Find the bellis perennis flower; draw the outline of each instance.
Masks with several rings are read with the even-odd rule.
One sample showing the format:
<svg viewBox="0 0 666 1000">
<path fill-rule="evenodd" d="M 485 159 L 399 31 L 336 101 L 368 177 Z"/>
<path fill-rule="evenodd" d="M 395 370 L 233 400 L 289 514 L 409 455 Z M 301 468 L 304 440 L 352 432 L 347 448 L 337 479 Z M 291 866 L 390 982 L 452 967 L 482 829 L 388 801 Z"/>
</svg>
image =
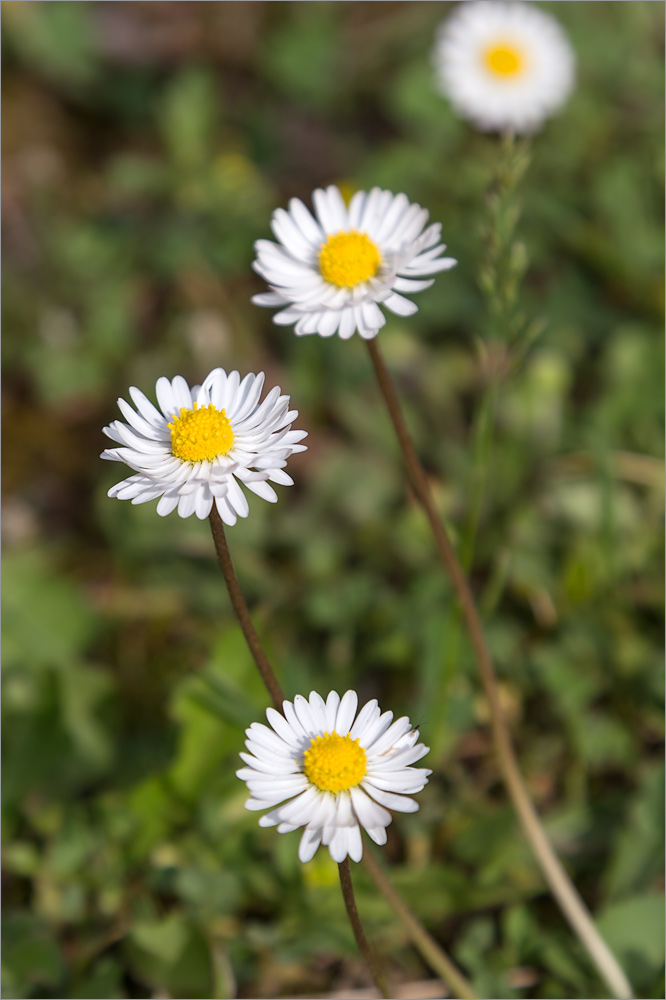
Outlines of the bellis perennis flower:
<svg viewBox="0 0 666 1000">
<path fill-rule="evenodd" d="M 401 293 L 411 294 L 429 287 L 434 281 L 429 276 L 455 266 L 455 259 L 441 257 L 446 247 L 440 243 L 441 224 L 426 225 L 430 213 L 419 205 L 410 203 L 406 196 L 377 188 L 355 193 L 347 206 L 338 188 L 330 185 L 326 190 L 316 189 L 313 195 L 315 217 L 298 198 L 292 198 L 288 212 L 280 208 L 274 212 L 271 225 L 279 243 L 259 239 L 255 245 L 257 258 L 253 265 L 272 291 L 253 296 L 256 305 L 282 309 L 272 318 L 277 325 L 295 325 L 296 335 L 315 334 L 326 337 L 337 334 L 347 340 L 357 331 L 364 339 L 374 338 L 386 321 L 380 305 L 401 316 L 408 316 L 417 311 L 417 306 Z"/>
<path fill-rule="evenodd" d="M 289 409 L 289 399 L 275 386 L 259 404 L 265 374 L 247 374 L 242 381 L 237 371 L 228 373 L 219 368 L 212 371 L 200 386 L 189 387 L 182 375 L 171 380 L 163 377 L 156 382 L 157 409 L 139 389 L 132 387 L 128 390 L 136 411 L 122 397 L 117 403 L 127 423 L 115 420 L 103 432 L 120 446 L 103 451 L 101 458 L 123 462 L 138 473 L 113 486 L 107 495 L 139 504 L 159 498 L 157 513 L 164 516 L 177 508 L 181 517 L 196 516 L 202 519 L 208 516 L 214 503 L 223 521 L 230 526 L 249 513 L 248 502 L 238 482 L 272 503 L 278 498 L 268 481 L 289 486 L 294 482 L 283 470 L 290 455 L 306 449 L 299 443 L 308 432 L 291 430 L 291 424 L 298 414 Z"/>
<path fill-rule="evenodd" d="M 248 752 L 239 754 L 247 765 L 236 773 L 246 783 L 251 795 L 245 806 L 251 810 L 272 809 L 258 821 L 260 826 L 277 826 L 279 834 L 305 827 L 300 841 L 299 857 L 304 863 L 312 858 L 321 843 L 328 847 L 332 858 L 339 863 L 348 856 L 356 862 L 362 858 L 361 826 L 380 845 L 387 841 L 386 828 L 393 819 L 389 810 L 415 812 L 419 806 L 409 795 L 423 789 L 431 770 L 410 767 L 428 752 L 405 716 L 392 723 L 393 712 L 381 713 L 376 700 L 369 701 L 357 715 L 358 695 L 349 689 L 342 698 L 332 690 L 325 701 L 313 691 L 308 699 L 298 695 L 293 702 L 283 702 L 284 716 L 271 707 L 266 714 L 271 728 L 254 722 L 246 731 Z"/>
<path fill-rule="evenodd" d="M 458 4 L 453 14 L 440 28 L 435 53 L 435 62 L 441 90 L 449 98 L 459 114 L 480 129 L 528 133 L 538 129 L 568 98 L 574 83 L 574 56 L 569 42 L 555 19 L 543 11 L 521 2 L 502 2 L 498 0 L 468 0 Z"/>
</svg>

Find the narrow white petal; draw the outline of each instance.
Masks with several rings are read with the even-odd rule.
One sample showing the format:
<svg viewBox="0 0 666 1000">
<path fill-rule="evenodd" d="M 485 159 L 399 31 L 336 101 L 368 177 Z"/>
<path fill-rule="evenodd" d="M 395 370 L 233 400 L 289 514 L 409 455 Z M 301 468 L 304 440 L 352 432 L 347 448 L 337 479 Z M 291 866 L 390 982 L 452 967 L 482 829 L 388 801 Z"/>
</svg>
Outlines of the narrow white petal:
<svg viewBox="0 0 666 1000">
<path fill-rule="evenodd" d="M 375 828 L 381 826 L 387 826 L 391 821 L 391 813 L 368 796 L 361 787 L 357 786 L 350 789 L 352 805 L 355 813 L 361 825 L 365 828 Z"/>
<path fill-rule="evenodd" d="M 361 832 L 358 825 L 350 826 L 348 833 L 348 854 L 351 859 L 356 862 L 360 862 L 363 854 L 363 848 Z"/>
<path fill-rule="evenodd" d="M 354 333 L 356 329 L 356 326 L 353 309 L 351 308 L 347 308 L 342 311 L 338 332 L 340 338 L 344 340 L 349 339 Z"/>
<path fill-rule="evenodd" d="M 394 293 L 384 300 L 384 305 L 397 315 L 406 316 L 412 315 L 418 311 L 418 306 L 409 300 L 398 294 Z"/>
<path fill-rule="evenodd" d="M 358 703 L 358 697 L 355 691 L 349 689 L 342 697 L 337 713 L 335 727 L 336 732 L 341 735 L 345 735 L 350 731 L 356 711 Z"/>
<path fill-rule="evenodd" d="M 319 732 L 323 734 L 326 730 L 326 709 L 324 701 L 317 692 L 311 691 L 309 698 L 309 707 L 316 727 Z"/>
<path fill-rule="evenodd" d="M 340 864 L 349 854 L 350 833 L 349 829 L 345 827 L 338 827 L 335 831 L 328 845 L 330 854 L 333 860 Z"/>
<path fill-rule="evenodd" d="M 377 788 L 369 779 L 365 779 L 361 784 L 364 790 L 377 802 L 392 810 L 408 813 L 418 811 L 419 807 L 416 801 L 403 795 L 395 794 L 382 789 Z"/>
<path fill-rule="evenodd" d="M 325 238 L 324 233 L 302 201 L 297 198 L 292 198 L 289 203 L 289 209 L 296 224 L 310 244 L 315 248 L 323 242 Z"/>
<path fill-rule="evenodd" d="M 299 844 L 298 855 L 301 862 L 305 863 L 311 860 L 315 853 L 321 842 L 321 831 L 315 828 L 307 827 L 302 836 Z"/>
<path fill-rule="evenodd" d="M 280 738 L 291 748 L 298 748 L 302 743 L 302 736 L 294 731 L 285 718 L 275 709 L 270 707 L 265 711 L 270 724 Z"/>
<path fill-rule="evenodd" d="M 381 713 L 376 699 L 373 699 L 364 705 L 353 725 L 350 734 L 351 738 L 355 739 L 359 737 L 363 734 L 367 726 L 375 722 L 379 717 Z"/>
<path fill-rule="evenodd" d="M 340 698 L 337 692 L 331 691 L 327 697 L 325 709 L 326 713 L 326 720 L 325 731 L 332 732 L 335 728 L 338 709 L 340 702 Z"/>
<path fill-rule="evenodd" d="M 297 716 L 305 732 L 311 737 L 319 734 L 320 730 L 314 715 L 307 700 L 301 695 L 296 695 L 294 702 L 294 708 Z"/>
<path fill-rule="evenodd" d="M 373 745 L 388 728 L 393 720 L 393 713 L 389 711 L 375 717 L 373 721 L 366 726 L 360 735 L 360 745 L 366 749 L 372 750 Z"/>
</svg>

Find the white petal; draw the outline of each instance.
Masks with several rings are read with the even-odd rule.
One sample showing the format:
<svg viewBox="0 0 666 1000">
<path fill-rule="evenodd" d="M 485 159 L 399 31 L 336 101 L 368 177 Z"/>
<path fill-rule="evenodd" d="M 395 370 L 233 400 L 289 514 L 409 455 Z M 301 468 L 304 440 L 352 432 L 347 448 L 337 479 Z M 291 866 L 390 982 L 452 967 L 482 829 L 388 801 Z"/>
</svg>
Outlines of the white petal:
<svg viewBox="0 0 666 1000">
<path fill-rule="evenodd" d="M 416 801 L 403 795 L 395 794 L 382 789 L 378 789 L 370 780 L 364 780 L 361 784 L 365 791 L 376 801 L 390 809 L 397 811 L 408 813 L 418 811 L 419 807 Z"/>
<path fill-rule="evenodd" d="M 274 503 L 278 501 L 278 496 L 269 484 L 264 481 L 253 481 L 244 483 L 248 489 L 265 500 Z"/>
<path fill-rule="evenodd" d="M 338 709 L 340 702 L 340 698 L 337 692 L 331 691 L 327 697 L 325 709 L 326 713 L 326 718 L 325 731 L 332 732 L 335 728 Z"/>
<path fill-rule="evenodd" d="M 364 733 L 367 726 L 374 723 L 379 717 L 381 713 L 376 699 L 373 699 L 365 704 L 355 721 L 350 732 L 351 739 L 355 739 L 359 737 Z"/>
<path fill-rule="evenodd" d="M 356 325 L 353 308 L 347 308 L 342 311 L 339 328 L 339 335 L 341 339 L 345 340 L 350 338 L 356 330 Z"/>
<path fill-rule="evenodd" d="M 350 840 L 350 832 L 348 828 L 344 827 L 337 827 L 328 845 L 330 854 L 333 860 L 340 864 L 348 856 Z"/>
<path fill-rule="evenodd" d="M 313 247 L 316 247 L 324 241 L 325 235 L 311 214 L 301 200 L 297 198 L 292 198 L 289 203 L 289 209 L 295 222 L 305 237 Z"/>
<path fill-rule="evenodd" d="M 384 305 L 397 315 L 406 316 L 412 315 L 418 311 L 418 307 L 414 303 L 400 295 L 394 293 L 384 300 Z"/>
<path fill-rule="evenodd" d="M 350 731 L 356 711 L 358 703 L 358 697 L 355 691 L 349 689 L 342 697 L 337 713 L 335 727 L 336 732 L 340 735 L 345 735 Z"/>
<path fill-rule="evenodd" d="M 348 829 L 348 854 L 351 859 L 356 862 L 360 862 L 363 854 L 363 848 L 361 832 L 358 825 L 354 825 Z"/>
<path fill-rule="evenodd" d="M 313 194 L 313 200 L 318 219 L 327 234 L 334 234 L 348 228 L 347 210 L 343 199 L 338 188 L 332 185 L 324 191 L 320 189 L 315 190 Z"/>
<path fill-rule="evenodd" d="M 300 694 L 294 698 L 294 709 L 299 720 L 304 730 L 308 736 L 312 737 L 321 733 L 315 717 L 311 710 L 308 701 Z"/>
<path fill-rule="evenodd" d="M 302 836 L 299 844 L 298 855 L 301 862 L 305 863 L 311 860 L 315 853 L 321 842 L 321 832 L 320 830 L 307 827 Z"/>
<path fill-rule="evenodd" d="M 359 786 L 350 788 L 351 799 L 353 808 L 360 823 L 365 828 L 376 828 L 382 826 L 387 826 L 392 821 L 391 813 L 368 796 Z"/>
<path fill-rule="evenodd" d="M 373 745 L 388 728 L 393 720 L 393 713 L 389 711 L 375 717 L 374 721 L 366 726 L 360 736 L 360 746 L 372 750 Z"/>
<path fill-rule="evenodd" d="M 302 737 L 293 730 L 287 721 L 276 709 L 270 707 L 265 711 L 270 724 L 280 738 L 291 748 L 298 748 L 302 742 Z"/>
<path fill-rule="evenodd" d="M 308 699 L 309 703 L 310 711 L 317 729 L 322 735 L 326 730 L 326 725 L 327 721 L 326 716 L 325 704 L 320 695 L 316 692 L 312 691 Z"/>
<path fill-rule="evenodd" d="M 397 742 L 411 727 L 410 720 L 406 717 L 401 717 L 393 723 L 383 736 L 377 738 L 371 747 L 367 747 L 375 757 L 383 754 L 392 749 Z"/>
</svg>

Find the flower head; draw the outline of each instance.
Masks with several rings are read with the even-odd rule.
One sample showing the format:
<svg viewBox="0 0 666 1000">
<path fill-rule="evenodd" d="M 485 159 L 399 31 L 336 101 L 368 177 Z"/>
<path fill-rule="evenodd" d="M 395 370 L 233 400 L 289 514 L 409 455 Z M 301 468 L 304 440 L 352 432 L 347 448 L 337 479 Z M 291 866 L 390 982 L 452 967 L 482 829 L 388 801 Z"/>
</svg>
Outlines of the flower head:
<svg viewBox="0 0 666 1000">
<path fill-rule="evenodd" d="M 238 482 L 268 501 L 275 502 L 278 497 L 268 481 L 289 486 L 294 482 L 283 470 L 291 454 L 306 449 L 299 443 L 308 432 L 291 430 L 291 423 L 299 414 L 289 410 L 289 399 L 275 386 L 259 404 L 265 374 L 249 374 L 241 381 L 238 371 L 228 373 L 219 368 L 212 371 L 200 386 L 190 387 L 181 375 L 171 381 L 163 376 L 156 382 L 157 409 L 139 389 L 132 387 L 128 390 L 137 410 L 121 398 L 117 403 L 127 422 L 116 420 L 103 429 L 105 434 L 121 446 L 103 451 L 101 458 L 123 462 L 138 473 L 112 487 L 107 494 L 137 504 L 159 498 L 156 511 L 163 516 L 177 508 L 181 518 L 193 514 L 202 519 L 208 516 L 214 503 L 223 521 L 230 526 L 249 513 L 248 502 Z"/>
<path fill-rule="evenodd" d="M 548 14 L 521 2 L 499 2 L 495 0 L 465 0 L 440 28 L 434 56 L 440 89 L 449 98 L 459 114 L 480 129 L 529 133 L 539 128 L 568 98 L 574 83 L 575 62 L 571 46 L 556 20 Z"/>
<path fill-rule="evenodd" d="M 393 712 L 381 713 L 376 700 L 369 701 L 357 715 L 358 695 L 349 689 L 342 698 L 332 690 L 325 701 L 316 692 L 283 703 L 284 716 L 270 707 L 266 712 L 271 728 L 254 722 L 246 732 L 248 753 L 239 754 L 247 766 L 236 772 L 252 793 L 245 807 L 252 810 L 272 809 L 258 821 L 260 826 L 277 826 L 279 834 L 305 827 L 299 846 L 299 859 L 304 862 L 310 860 L 321 843 L 328 847 L 332 858 L 339 863 L 348 856 L 358 862 L 362 855 L 361 826 L 378 845 L 387 842 L 386 828 L 392 819 L 389 809 L 414 813 L 419 805 L 409 795 L 423 789 L 431 770 L 410 767 L 428 752 L 405 716 L 392 723 Z"/>
<path fill-rule="evenodd" d="M 357 331 L 364 339 L 374 338 L 386 321 L 379 304 L 402 316 L 412 315 L 418 307 L 400 293 L 415 293 L 430 286 L 435 279 L 426 277 L 455 266 L 456 260 L 441 256 L 446 247 L 440 243 L 441 224 L 437 223 L 425 228 L 430 213 L 417 204 L 410 203 L 406 196 L 375 188 L 355 193 L 347 206 L 338 187 L 330 186 L 325 190 L 318 189 L 313 192 L 314 216 L 298 198 L 292 198 L 288 211 L 280 208 L 274 212 L 271 225 L 279 243 L 259 239 L 255 245 L 257 258 L 252 267 L 267 281 L 271 291 L 253 296 L 256 305 L 282 308 L 273 318 L 277 325 L 295 325 L 296 335 L 315 334 L 326 337 L 337 334 L 347 340 Z"/>
</svg>

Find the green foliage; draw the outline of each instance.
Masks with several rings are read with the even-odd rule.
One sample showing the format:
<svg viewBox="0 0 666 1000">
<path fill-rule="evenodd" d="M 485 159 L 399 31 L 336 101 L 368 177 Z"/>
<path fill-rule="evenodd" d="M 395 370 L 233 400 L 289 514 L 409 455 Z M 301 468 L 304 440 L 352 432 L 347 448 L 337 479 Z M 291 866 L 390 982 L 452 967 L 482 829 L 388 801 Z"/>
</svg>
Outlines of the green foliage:
<svg viewBox="0 0 666 1000">
<path fill-rule="evenodd" d="M 267 700 L 229 606 L 205 524 L 110 500 L 104 494 L 124 471 L 98 459 L 117 396 L 179 371 L 195 383 L 214 366 L 260 371 L 291 395 L 310 448 L 289 464 L 296 483 L 274 507 L 252 496 L 249 518 L 229 532 L 232 555 L 261 637 L 288 694 L 352 686 L 420 725 L 434 773 L 415 816 L 394 818 L 383 859 L 406 901 L 472 978 L 481 996 L 602 997 L 603 987 L 549 897 L 500 785 L 475 663 L 422 516 L 406 487 L 401 462 L 360 342 L 295 337 L 248 301 L 263 286 L 251 270 L 253 241 L 269 235 L 270 211 L 320 185 L 385 186 L 427 206 L 459 264 L 418 297 L 419 312 L 408 320 L 392 317 L 380 336 L 440 510 L 471 570 L 524 772 L 547 829 L 642 997 L 663 997 L 663 672 L 661 667 L 663 482 L 663 186 L 663 4 L 545 4 L 569 31 L 578 55 L 579 83 L 570 103 L 530 144 L 502 153 L 496 137 L 474 134 L 432 88 L 431 39 L 448 7 L 430 3 L 106 4 L 57 2 L 3 4 L 5 63 L 4 481 L 3 864 L 5 879 L 4 995 L 19 998 L 292 996 L 365 985 L 331 859 L 322 851 L 305 867 L 296 858 L 297 837 L 259 828 L 236 774 L 246 726 L 262 717 Z M 354 872 L 361 914 L 399 981 L 430 975 L 360 866 Z"/>
</svg>

